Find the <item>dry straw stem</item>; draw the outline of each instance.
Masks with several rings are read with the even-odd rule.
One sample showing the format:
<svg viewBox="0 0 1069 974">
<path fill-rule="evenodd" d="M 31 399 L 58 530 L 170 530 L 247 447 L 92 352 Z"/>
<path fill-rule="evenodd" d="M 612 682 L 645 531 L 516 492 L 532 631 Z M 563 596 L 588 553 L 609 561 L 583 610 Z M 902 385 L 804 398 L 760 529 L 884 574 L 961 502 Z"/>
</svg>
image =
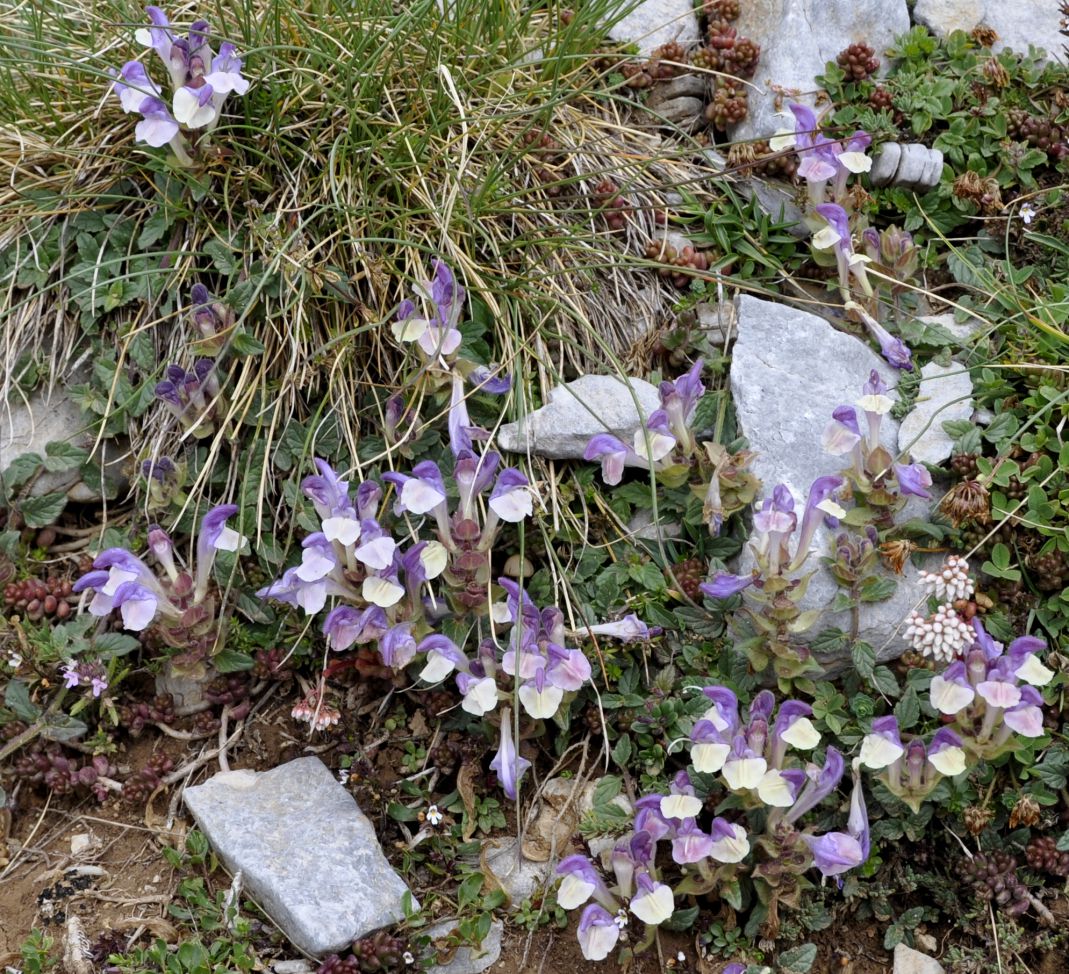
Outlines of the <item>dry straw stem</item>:
<svg viewBox="0 0 1069 974">
<path fill-rule="evenodd" d="M 33 367 L 53 380 L 68 377 L 91 344 L 79 319 L 88 306 L 91 327 L 135 386 L 156 382 L 170 360 L 187 366 L 199 355 L 184 307 L 194 280 L 223 296 L 237 287 L 239 326 L 264 344 L 262 355 L 226 359 L 226 405 L 191 497 L 199 501 L 211 478 L 231 489 L 254 480 L 262 514 L 273 494 L 272 449 L 292 421 L 338 417 L 349 447 L 381 423 L 381 395 L 415 373 L 384 327 L 434 254 L 448 262 L 485 310 L 493 352 L 518 378 L 507 408 L 513 419 L 534 407 L 554 383 L 577 372 L 617 370 L 678 296 L 642 256 L 679 186 L 701 207 L 714 195 L 695 145 L 665 139 L 606 70 L 592 68 L 612 3 L 585 3 L 566 24 L 556 2 L 535 10 L 519 0 L 458 0 L 441 13 L 433 0 L 404 5 L 371 0 L 248 0 L 240 4 L 168 7 L 172 22 L 182 29 L 199 15 L 238 46 L 254 86 L 244 98 L 231 97 L 201 168 L 177 169 L 163 152 L 133 144 L 133 121 L 108 94 L 108 69 L 142 53 L 132 38 L 144 15 L 133 3 L 37 0 L 13 7 L 0 27 L 0 163 L 5 171 L 0 197 L 3 393 L 10 395 Z M 153 405 L 138 421 L 126 421 L 132 458 L 180 454 L 193 438 Z M 124 252 L 105 251 L 107 233 L 79 237 L 78 218 L 88 213 L 134 226 Z M 624 232 L 612 233 L 592 187 L 608 176 L 629 204 Z M 169 207 L 167 231 L 146 248 L 137 239 Z M 254 463 L 226 445 L 240 438 L 267 444 Z M 90 276 L 72 270 L 93 240 L 102 248 Z M 100 408 L 102 424 L 122 403 L 117 379 Z M 150 341 L 154 369 L 135 364 L 132 343 Z M 560 148 L 529 150 L 525 141 L 546 133 Z M 56 226 L 63 246 L 44 246 Z M 145 65 L 161 80 L 162 68 L 146 56 Z"/>
</svg>

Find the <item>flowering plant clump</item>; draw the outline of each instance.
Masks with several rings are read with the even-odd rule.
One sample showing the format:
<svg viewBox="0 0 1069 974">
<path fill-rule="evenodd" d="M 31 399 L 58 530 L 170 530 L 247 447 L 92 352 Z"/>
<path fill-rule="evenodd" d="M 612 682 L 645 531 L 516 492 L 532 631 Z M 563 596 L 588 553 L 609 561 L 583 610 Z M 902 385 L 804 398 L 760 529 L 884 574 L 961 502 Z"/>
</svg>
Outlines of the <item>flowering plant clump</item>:
<svg viewBox="0 0 1069 974">
<path fill-rule="evenodd" d="M 746 452 L 731 454 L 720 444 L 708 442 L 699 445 L 692 429 L 698 404 L 706 389 L 701 379 L 704 363 L 699 358 L 687 373 L 676 380 L 661 382 L 659 389 L 661 407 L 650 415 L 644 427 L 635 432 L 632 444 L 627 444 L 609 433 L 595 435 L 589 442 L 584 453 L 584 459 L 600 461 L 604 482 L 609 485 L 619 485 L 626 466 L 656 471 L 659 483 L 676 487 L 690 480 L 693 468 L 697 468 L 700 483 L 691 487 L 703 499 L 703 515 L 711 533 L 717 536 L 726 517 L 742 509 L 754 500 L 759 484 L 758 479 L 745 469 L 749 456 Z"/>
<path fill-rule="evenodd" d="M 225 619 L 219 615 L 218 594 L 212 582 L 211 573 L 217 550 L 236 552 L 245 547 L 246 539 L 226 524 L 238 511 L 237 505 L 220 505 L 208 512 L 201 522 L 194 565 L 183 567 L 178 564 L 171 538 L 157 525 L 149 529 L 148 546 L 162 574 L 149 568 L 142 559 L 124 548 L 111 548 L 101 552 L 93 562 L 93 569 L 77 580 L 74 592 L 93 591 L 87 610 L 93 615 L 105 618 L 118 608 L 124 629 L 140 633 L 152 626 L 166 645 L 180 651 L 171 661 L 176 669 L 196 675 L 206 672 L 205 662 L 221 650 Z"/>
<path fill-rule="evenodd" d="M 384 665 L 398 671 L 417 663 L 419 679 L 430 686 L 452 676 L 462 697 L 461 709 L 476 717 L 487 716 L 515 695 L 523 712 L 532 720 L 548 719 L 591 678 L 590 664 L 580 649 L 567 647 L 563 613 L 554 606 L 539 610 L 518 583 L 506 577 L 497 580 L 505 599 L 491 603 L 491 552 L 501 523 L 519 523 L 532 512 L 533 498 L 526 476 L 512 468 L 496 471 L 501 459 L 493 452 L 478 456 L 465 449 L 457 460 L 450 491 L 434 461 L 421 461 L 410 474 L 386 473 L 382 479 L 396 490 L 393 511 L 412 539 L 407 546 L 377 519 L 385 492 L 376 481 L 364 481 L 351 498 L 348 485 L 322 460 L 315 461 L 320 474 L 306 479 L 302 486 L 321 519 L 321 530 L 304 538 L 301 563 L 285 571 L 280 579 L 259 591 L 260 596 L 301 607 L 309 616 L 322 611 L 330 598 L 339 601 L 324 618 L 323 629 L 330 650 L 341 653 L 362 644 L 375 645 Z M 516 797 L 516 784 L 528 764 L 516 752 L 508 709 L 501 710 L 500 750 L 492 765 L 507 795 Z M 470 653 L 438 628 L 465 618 L 486 628 Z M 638 621 L 603 626 L 601 633 L 628 640 L 650 631 Z M 296 718 L 309 720 L 322 707 L 318 698 L 305 700 Z M 421 541 L 410 523 L 418 518 L 431 525 L 434 537 Z M 505 643 L 498 638 L 505 629 L 509 634 Z"/>
<path fill-rule="evenodd" d="M 892 336 L 879 320 L 879 296 L 866 271 L 866 264 L 876 264 L 883 277 L 904 281 L 916 271 L 917 255 L 910 233 L 892 227 L 882 234 L 865 226 L 848 186 L 849 177 L 871 171 L 872 159 L 865 153 L 873 141 L 868 133 L 859 129 L 846 139 L 831 139 L 822 133 L 818 115 L 808 106 L 793 103 L 789 107 L 794 117 L 793 129 L 783 131 L 771 140 L 772 148 L 777 151 L 793 146 L 799 159 L 797 174 L 806 184 L 810 213 L 807 220 L 814 233 L 811 243 L 818 262 L 829 254 L 837 267 L 840 291 L 847 309 L 868 328 L 890 365 L 907 371 L 912 369 L 911 352 L 901 340 Z M 856 231 L 863 241 L 864 252 L 856 251 L 852 240 Z M 896 307 L 900 291 L 892 284 L 889 290 Z M 852 292 L 855 287 L 860 292 L 856 301 Z"/>
<path fill-rule="evenodd" d="M 990 636 L 976 617 L 966 626 L 947 603 L 926 623 L 924 632 L 913 637 L 916 646 L 947 666 L 932 678 L 929 688 L 930 705 L 945 721 L 927 745 L 918 736 L 903 743 L 895 716 L 877 718 L 862 743 L 860 759 L 864 766 L 878 772 L 890 791 L 917 811 L 943 778 L 960 775 L 981 760 L 991 760 L 1018 748 L 1021 738 L 1032 739 L 1044 736 L 1043 700 L 1037 688 L 1047 685 L 1056 674 L 1038 658 L 1046 644 L 1034 636 L 1021 636 L 1005 647 Z M 928 584 L 938 596 L 966 598 L 974 590 L 964 560 L 951 556 L 942 572 L 925 574 Z M 910 629 L 919 630 L 920 623 L 912 622 Z"/>
<path fill-rule="evenodd" d="M 853 405 L 843 404 L 836 408 L 822 435 L 822 448 L 830 455 L 847 459 L 850 465 L 842 472 L 856 503 L 855 510 L 850 519 L 855 524 L 871 523 L 881 530 L 892 527 L 896 513 L 905 505 L 908 495 L 930 500 L 931 475 L 921 463 L 896 463 L 891 453 L 881 442 L 882 419 L 894 408 L 895 402 L 888 394 L 889 388 L 874 369 L 863 387 L 861 396 Z"/>
<path fill-rule="evenodd" d="M 223 41 L 216 54 L 211 47 L 209 25 L 203 19 L 194 22 L 185 36 L 176 31 L 160 8 L 149 5 L 146 9 L 152 26 L 137 30 L 135 37 L 140 44 L 156 51 L 168 74 L 171 88 L 169 103 L 162 100 L 163 90 L 151 77 L 140 60 L 127 61 L 117 73 L 112 88 L 126 113 L 137 113 L 142 116 L 135 129 L 135 140 L 156 148 L 168 145 L 181 165 L 193 165 L 194 153 L 207 147 L 212 130 L 217 126 L 225 100 L 231 92 L 244 96 L 251 83 L 241 73 L 243 63 L 232 43 Z"/>
<path fill-rule="evenodd" d="M 815 612 L 802 612 L 799 604 L 805 593 L 811 573 L 799 575 L 809 556 L 814 535 L 819 524 L 824 518 L 839 519 L 846 513 L 834 498 L 844 482 L 839 476 L 820 477 L 811 485 L 800 525 L 791 491 L 785 484 L 778 484 L 754 516 L 754 533 L 749 545 L 756 565 L 749 575 L 735 575 L 725 571 L 718 571 L 711 580 L 700 585 L 701 592 L 712 599 L 725 599 L 745 591 L 744 611 L 758 634 L 743 644 L 755 670 L 763 670 L 771 663 L 776 676 L 788 679 L 819 668 L 810 651 L 797 640 L 815 621 Z"/>
<path fill-rule="evenodd" d="M 702 691 L 712 704 L 692 730 L 690 746 L 691 771 L 703 777 L 718 773 L 729 796 L 718 807 L 725 815 L 709 814 L 705 798 L 699 796 L 690 772 L 679 771 L 666 794 L 653 793 L 638 799 L 632 832 L 619 840 L 611 852 L 611 884 L 588 858 L 577 854 L 561 861 L 557 871 L 562 878 L 556 901 L 565 909 L 584 907 L 578 930 L 579 943 L 587 960 L 603 960 L 623 937 L 620 919 L 629 913 L 647 925 L 646 936 L 636 949 L 649 946 L 659 925 L 670 919 L 682 899 L 714 892 L 741 908 L 740 880 L 747 876 L 773 918 L 780 903 L 797 907 L 806 872 L 815 867 L 823 876 L 836 878 L 867 861 L 870 847 L 868 818 L 856 762 L 846 830 L 818 834 L 802 825 L 802 819 L 834 793 L 844 773 L 844 758 L 834 747 L 827 747 L 823 766 L 800 763 L 791 750 L 810 752 L 821 743 L 811 719 L 812 709 L 801 701 L 787 700 L 776 711 L 773 693 L 763 690 L 752 702 L 745 722 L 740 718 L 737 696 L 724 686 L 708 686 Z M 661 843 L 669 849 L 669 856 L 658 856 Z"/>
</svg>

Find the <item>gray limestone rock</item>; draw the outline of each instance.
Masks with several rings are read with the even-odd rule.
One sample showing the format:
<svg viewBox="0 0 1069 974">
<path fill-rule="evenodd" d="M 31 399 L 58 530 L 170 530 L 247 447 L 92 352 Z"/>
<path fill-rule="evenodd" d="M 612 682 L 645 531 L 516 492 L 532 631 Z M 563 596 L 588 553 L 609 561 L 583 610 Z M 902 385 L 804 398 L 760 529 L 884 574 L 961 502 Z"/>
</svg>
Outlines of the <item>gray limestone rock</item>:
<svg viewBox="0 0 1069 974">
<path fill-rule="evenodd" d="M 512 836 L 489 840 L 491 850 L 485 859 L 486 864 L 501 885 L 509 899 L 510 905 L 514 908 L 544 887 L 551 878 L 552 871 L 551 862 L 537 862 L 527 859 L 523 854 L 520 840 Z"/>
<path fill-rule="evenodd" d="M 955 338 L 963 345 L 970 345 L 974 337 L 984 331 L 987 326 L 981 319 L 971 318 L 959 323 L 952 312 L 933 315 L 921 316 L 920 320 L 928 324 L 935 325 L 945 330 Z"/>
<path fill-rule="evenodd" d="M 949 421 L 970 420 L 973 408 L 971 379 L 966 368 L 956 362 L 946 367 L 930 361 L 921 370 L 921 381 L 914 409 L 902 419 L 898 437 L 899 450 L 910 454 L 913 460 L 935 465 L 948 458 L 952 453 L 953 438 L 944 431 L 942 424 Z"/>
<path fill-rule="evenodd" d="M 621 0 L 620 7 L 634 5 L 632 9 L 608 28 L 608 37 L 619 43 L 636 45 L 641 55 L 648 57 L 657 48 L 669 42 L 676 41 L 685 46 L 695 43 L 701 38 L 697 17 L 692 0 L 643 0 L 633 5 L 633 0 Z"/>
<path fill-rule="evenodd" d="M 1019 53 L 1027 53 L 1030 44 L 1047 51 L 1047 60 L 1066 62 L 1065 39 L 1059 32 L 1060 17 L 1057 3 L 1046 0 L 1018 0 L 1010 4 L 1003 0 L 917 0 L 914 10 L 914 19 L 942 37 L 956 30 L 968 32 L 981 25 L 992 28 L 999 36 L 992 49 L 997 52 L 1007 48 Z"/>
<path fill-rule="evenodd" d="M 428 969 L 431 974 L 479 974 L 497 962 L 501 955 L 504 926 L 500 919 L 494 919 L 488 934 L 479 947 L 462 946 L 456 949 L 452 956 L 447 962 L 433 965 Z M 449 935 L 457 926 L 457 920 L 447 920 L 431 926 L 422 931 L 434 941 L 439 940 Z"/>
<path fill-rule="evenodd" d="M 944 969 L 940 963 L 933 958 L 902 943 L 898 943 L 894 951 L 894 959 L 893 974 L 945 974 Z"/>
<path fill-rule="evenodd" d="M 314 955 L 342 949 L 353 940 L 404 918 L 402 898 L 409 890 L 384 857 L 373 827 L 350 794 L 317 757 L 305 757 L 264 772 L 242 770 L 216 774 L 205 783 L 185 790 L 184 801 L 219 857 L 231 872 L 243 872 L 246 889 L 297 946 Z"/>
<path fill-rule="evenodd" d="M 849 3 L 824 0 L 765 0 L 743 4 L 740 17 L 734 24 L 740 36 L 749 37 L 762 47 L 749 98 L 748 117 L 732 130 L 732 139 L 736 141 L 766 138 L 789 123 L 776 115 L 786 106 L 777 106 L 772 87 L 806 93 L 806 99 L 811 105 L 815 78 L 824 73 L 825 65 L 851 44 L 861 42 L 872 45 L 886 68 L 884 52 L 898 35 L 909 31 L 910 23 L 906 0 L 853 0 Z"/>
<path fill-rule="evenodd" d="M 752 465 L 767 495 L 778 482 L 788 485 L 798 505 L 804 505 L 810 485 L 817 477 L 834 474 L 842 468 L 841 459 L 823 453 L 820 437 L 836 406 L 857 402 L 872 369 L 893 389 L 898 374 L 864 343 L 835 329 L 821 317 L 781 304 L 744 296 L 739 301 L 738 334 L 732 356 L 730 384 L 740 427 L 756 456 Z M 862 604 L 858 636 L 873 645 L 881 662 L 899 656 L 907 646 L 895 632 L 922 594 L 914 572 L 908 565 L 890 600 Z M 835 533 L 821 524 L 815 534 L 807 567 L 816 569 L 802 604 L 803 609 L 820 608 L 823 615 L 809 631 L 812 635 L 829 626 L 851 632 L 850 614 L 831 612 L 831 604 L 841 589 L 818 559 L 831 551 Z M 883 417 L 880 438 L 893 454 L 898 440 L 898 426 L 889 415 Z M 753 568 L 753 558 L 748 545 L 740 557 L 738 571 L 745 573 Z M 928 501 L 908 505 L 902 519 L 925 514 Z M 843 665 L 843 659 L 822 660 L 831 672 Z"/>
<path fill-rule="evenodd" d="M 518 422 L 504 425 L 498 432 L 498 447 L 509 452 L 526 452 L 557 459 L 581 459 L 591 437 L 599 433 L 610 433 L 631 444 L 635 433 L 661 404 L 657 388 L 645 380 L 633 378 L 626 381 L 611 375 L 587 375 L 551 390 L 547 404 Z"/>
<path fill-rule="evenodd" d="M 652 116 L 654 121 L 666 127 L 673 126 L 688 132 L 693 132 L 705 124 L 704 111 L 705 102 L 701 99 L 689 96 L 682 96 L 666 101 L 658 102 L 657 107 L 647 106 Z"/>
<path fill-rule="evenodd" d="M 682 533 L 682 526 L 678 523 L 661 517 L 655 523 L 652 511 L 647 509 L 639 509 L 628 523 L 627 527 L 633 539 L 652 542 L 667 541 L 680 537 Z"/>
<path fill-rule="evenodd" d="M 939 184 L 943 168 L 943 155 L 941 151 L 918 143 L 885 143 L 877 150 L 870 173 L 870 180 L 874 186 L 881 187 L 890 185 L 919 192 L 926 192 Z"/>
<path fill-rule="evenodd" d="M 31 453 L 46 457 L 48 443 L 70 444 L 85 450 L 92 450 L 96 437 L 92 422 L 65 391 L 57 389 L 35 391 L 25 402 L 18 398 L 0 405 L 0 473 L 4 472 L 18 456 Z M 91 502 L 101 500 L 101 490 L 82 481 L 79 466 L 56 472 L 44 471 L 33 483 L 30 489 L 31 496 L 62 492 L 75 502 Z M 112 441 L 104 441 L 102 453 L 109 496 L 115 496 L 125 485 L 126 479 L 121 472 L 124 451 Z"/>
</svg>

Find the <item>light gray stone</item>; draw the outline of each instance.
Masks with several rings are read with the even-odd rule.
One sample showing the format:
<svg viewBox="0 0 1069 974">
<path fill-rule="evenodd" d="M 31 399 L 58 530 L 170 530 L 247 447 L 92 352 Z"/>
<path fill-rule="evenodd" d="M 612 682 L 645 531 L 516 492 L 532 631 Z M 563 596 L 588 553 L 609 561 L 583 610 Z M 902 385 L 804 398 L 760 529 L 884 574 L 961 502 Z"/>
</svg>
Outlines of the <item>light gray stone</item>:
<svg viewBox="0 0 1069 974">
<path fill-rule="evenodd" d="M 498 447 L 511 452 L 526 452 L 557 459 L 581 459 L 591 437 L 599 433 L 610 433 L 631 444 L 635 433 L 661 404 L 657 388 L 645 380 L 633 378 L 626 381 L 611 375 L 587 375 L 551 390 L 547 404 L 518 422 L 504 425 L 498 432 Z"/>
<path fill-rule="evenodd" d="M 943 430 L 943 422 L 969 420 L 973 407 L 973 386 L 967 369 L 955 362 L 946 367 L 931 361 L 921 369 L 921 380 L 914 409 L 902 419 L 898 437 L 899 450 L 910 454 L 913 460 L 935 465 L 951 456 L 954 439 Z"/>
<path fill-rule="evenodd" d="M 97 435 L 91 421 L 64 390 L 57 388 L 36 391 L 25 401 L 18 399 L 0 404 L 0 473 L 4 472 L 18 456 L 33 452 L 44 459 L 49 443 L 71 444 L 85 450 L 92 450 Z M 31 497 L 63 491 L 71 501 L 86 503 L 101 500 L 101 491 L 82 482 L 79 469 L 75 468 L 59 472 L 44 471 L 30 487 Z M 115 496 L 127 483 L 120 469 L 126 452 L 112 441 L 104 441 L 102 451 L 109 496 Z"/>
<path fill-rule="evenodd" d="M 705 104 L 702 99 L 689 96 L 682 96 L 666 101 L 658 102 L 656 106 L 647 106 L 654 120 L 667 128 L 670 125 L 688 132 L 693 132 L 705 124 L 704 111 Z"/>
<path fill-rule="evenodd" d="M 716 304 L 705 302 L 695 305 L 694 312 L 697 324 L 703 333 L 706 340 L 714 349 L 723 349 L 734 339 L 736 314 L 734 302 L 726 300 Z"/>
<path fill-rule="evenodd" d="M 902 158 L 902 144 L 895 142 L 886 142 L 881 145 L 873 156 L 873 161 L 869 176 L 871 183 L 877 187 L 883 187 L 889 185 L 894 178 Z"/>
<path fill-rule="evenodd" d="M 645 103 L 647 107 L 655 109 L 661 104 L 684 96 L 699 99 L 704 99 L 708 92 L 708 86 L 704 77 L 688 73 L 667 81 L 659 82 L 652 87 Z"/>
<path fill-rule="evenodd" d="M 479 974 L 497 962 L 501 955 L 504 926 L 500 919 L 494 919 L 488 934 L 479 947 L 462 946 L 458 948 L 447 963 L 433 965 L 428 969 L 431 974 Z M 424 932 L 434 941 L 439 940 L 451 934 L 458 924 L 454 919 L 429 926 Z"/>
<path fill-rule="evenodd" d="M 926 323 L 938 326 L 946 331 L 959 341 L 963 345 L 969 345 L 975 337 L 987 327 L 981 319 L 971 318 L 959 323 L 952 312 L 933 315 L 921 316 L 920 320 Z"/>
<path fill-rule="evenodd" d="M 171 694 L 178 716 L 185 716 L 207 708 L 208 702 L 204 694 L 206 686 L 217 674 L 213 669 L 200 678 L 175 672 L 170 662 L 166 661 L 155 679 L 156 694 Z"/>
<path fill-rule="evenodd" d="M 767 138 L 788 123 L 776 114 L 786 107 L 777 105 L 771 86 L 790 91 L 786 101 L 792 100 L 796 92 L 811 105 L 816 76 L 823 74 L 828 61 L 833 61 L 842 50 L 851 44 L 862 42 L 873 46 L 881 60 L 881 71 L 887 67 L 884 53 L 896 36 L 909 30 L 910 24 L 906 0 L 853 0 L 849 3 L 824 0 L 764 0 L 742 4 L 742 13 L 734 25 L 740 36 L 749 37 L 762 47 L 749 98 L 748 117 L 731 131 L 734 141 Z"/>
<path fill-rule="evenodd" d="M 635 44 L 642 55 L 647 57 L 657 48 L 669 42 L 676 41 L 685 46 L 696 43 L 700 38 L 699 26 L 693 3 L 689 0 L 641 0 L 635 7 L 609 26 L 608 35 L 614 41 L 625 44 Z M 620 7 L 628 6 L 634 0 L 621 0 Z"/>
<path fill-rule="evenodd" d="M 836 474 L 844 464 L 821 450 L 821 435 L 837 405 L 856 402 L 872 369 L 893 389 L 898 380 L 896 371 L 859 339 L 835 330 L 824 318 L 781 304 L 744 296 L 739 299 L 738 334 L 732 354 L 730 383 L 740 428 L 756 455 L 751 467 L 763 483 L 763 496 L 769 495 L 775 484 L 786 483 L 798 505 L 804 505 L 811 483 L 820 476 Z M 891 599 L 861 605 L 858 636 L 873 645 L 880 661 L 897 658 L 907 647 L 895 631 L 923 593 L 908 565 Z M 851 614 L 831 612 L 831 605 L 841 588 L 818 560 L 831 551 L 835 533 L 821 524 L 815 533 L 806 567 L 816 569 L 801 604 L 803 609 L 822 609 L 822 616 L 809 631 L 812 635 L 829 626 L 851 632 Z M 894 454 L 899 426 L 886 414 L 881 427 L 881 441 Z M 923 516 L 929 503 L 914 499 L 900 517 Z M 739 572 L 749 572 L 755 563 L 748 544 L 739 559 Z M 843 659 L 822 659 L 830 672 L 842 668 Z"/>
<path fill-rule="evenodd" d="M 903 943 L 899 943 L 894 949 L 894 959 L 893 974 L 945 974 L 944 969 L 940 963 L 933 958 L 910 947 Z"/>
<path fill-rule="evenodd" d="M 660 540 L 665 541 L 677 538 L 682 534 L 681 524 L 661 518 L 654 523 L 653 512 L 647 509 L 640 509 L 630 520 L 627 527 L 632 539 L 656 542 Z"/>
<path fill-rule="evenodd" d="M 204 784 L 185 790 L 184 801 L 219 857 L 231 872 L 242 871 L 247 890 L 297 946 L 314 955 L 343 949 L 351 941 L 404 918 L 402 898 L 409 890 L 384 857 L 373 827 L 354 799 L 318 757 L 305 757 L 264 772 L 244 770 L 216 774 Z"/>
<path fill-rule="evenodd" d="M 917 22 L 926 26 L 936 35 L 945 36 L 955 30 L 969 32 L 981 25 L 992 28 L 999 36 L 992 49 L 997 52 L 1007 48 L 1019 53 L 1027 53 L 1030 44 L 1045 50 L 1049 61 L 1065 61 L 1065 38 L 1059 32 L 1060 17 L 1057 3 L 1050 0 L 1019 0 L 1009 3 L 1004 0 L 917 0 L 914 10 L 914 16 Z"/>
<path fill-rule="evenodd" d="M 881 187 L 890 185 L 919 192 L 925 192 L 937 186 L 941 178 L 943 166 L 943 152 L 918 143 L 884 143 L 877 151 L 870 174 L 870 180 L 874 186 Z"/>
<path fill-rule="evenodd" d="M 546 885 L 552 874 L 551 862 L 536 862 L 528 859 L 523 855 L 521 841 L 514 837 L 504 837 L 489 841 L 491 850 L 485 859 L 486 864 L 501 885 L 507 896 L 512 907 L 516 907 Z"/>
</svg>

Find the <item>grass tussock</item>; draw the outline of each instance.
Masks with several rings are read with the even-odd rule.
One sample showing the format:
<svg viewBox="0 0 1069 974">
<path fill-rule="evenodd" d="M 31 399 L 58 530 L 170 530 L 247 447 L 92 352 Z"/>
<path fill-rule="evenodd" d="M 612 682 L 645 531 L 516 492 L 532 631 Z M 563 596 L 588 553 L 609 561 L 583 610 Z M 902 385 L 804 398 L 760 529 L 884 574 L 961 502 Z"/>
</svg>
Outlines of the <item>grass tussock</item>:
<svg viewBox="0 0 1069 974">
<path fill-rule="evenodd" d="M 474 316 L 486 325 L 487 347 L 518 378 L 505 408 L 513 418 L 530 409 L 555 382 L 578 371 L 620 367 L 675 297 L 670 285 L 649 270 L 645 249 L 681 188 L 700 205 L 711 197 L 693 149 L 670 143 L 606 80 L 610 67 L 592 67 L 610 17 L 608 0 L 595 0 L 563 19 L 557 2 L 542 7 L 513 0 L 455 0 L 443 15 L 434 0 L 405 4 L 366 0 L 257 0 L 166 9 L 179 29 L 203 16 L 217 37 L 236 42 L 254 86 L 244 98 L 230 97 L 211 152 L 190 170 L 133 141 L 133 123 L 110 94 L 108 70 L 142 53 L 132 36 L 144 17 L 134 3 L 43 0 L 11 9 L 0 32 L 0 159 L 6 172 L 0 194 L 4 398 L 88 368 L 97 382 L 91 404 L 101 433 L 131 436 L 130 459 L 177 453 L 197 438 L 152 405 L 149 391 L 171 360 L 187 366 L 199 353 L 185 318 L 190 285 L 199 280 L 233 306 L 238 326 L 263 348 L 225 358 L 226 398 L 197 482 L 259 480 L 262 502 L 271 452 L 290 424 L 336 414 L 353 457 L 362 432 L 381 426 L 381 390 L 401 386 L 414 371 L 385 328 L 396 306 L 436 254 L 449 263 L 470 291 Z M 595 186 L 608 176 L 630 204 L 623 232 L 610 230 Z M 250 433 L 266 445 L 257 470 L 225 445 Z M 550 148 L 530 148 L 545 136 Z"/>
</svg>

